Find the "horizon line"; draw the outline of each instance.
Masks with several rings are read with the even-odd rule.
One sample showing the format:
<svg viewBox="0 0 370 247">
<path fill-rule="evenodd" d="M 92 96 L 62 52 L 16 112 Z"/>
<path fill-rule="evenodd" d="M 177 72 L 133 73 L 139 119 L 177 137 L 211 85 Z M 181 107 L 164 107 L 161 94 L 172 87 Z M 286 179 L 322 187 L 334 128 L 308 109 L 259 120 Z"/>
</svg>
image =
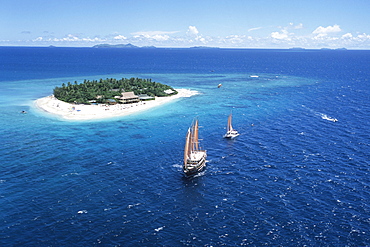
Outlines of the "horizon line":
<svg viewBox="0 0 370 247">
<path fill-rule="evenodd" d="M 0 45 L 0 47 L 8 47 L 41 48 L 83 48 L 106 49 L 130 49 L 128 50 L 135 49 L 231 49 L 238 50 L 236 49 L 255 50 L 290 50 L 294 51 L 315 50 L 343 50 L 341 51 L 350 50 L 370 50 L 370 48 L 348 48 L 344 47 L 336 48 L 323 47 L 319 48 L 309 48 L 299 47 L 279 48 L 273 47 L 275 48 L 269 47 L 228 47 L 206 46 L 192 46 L 188 47 L 168 46 L 159 46 L 161 47 L 155 46 L 143 46 L 127 47 L 114 47 L 118 45 L 128 45 L 126 44 L 109 45 L 113 47 L 93 47 L 100 45 L 105 45 L 103 44 L 98 44 L 91 46 L 66 46 L 46 45 L 42 46 L 38 45 L 32 46 L 34 45 Z"/>
</svg>

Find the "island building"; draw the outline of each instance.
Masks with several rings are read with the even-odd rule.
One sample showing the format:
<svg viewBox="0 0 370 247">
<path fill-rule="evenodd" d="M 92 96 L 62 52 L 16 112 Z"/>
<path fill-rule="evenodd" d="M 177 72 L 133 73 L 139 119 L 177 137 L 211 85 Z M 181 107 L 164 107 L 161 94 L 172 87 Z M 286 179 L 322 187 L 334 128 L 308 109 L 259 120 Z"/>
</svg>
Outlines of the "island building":
<svg viewBox="0 0 370 247">
<path fill-rule="evenodd" d="M 139 97 L 138 96 L 133 93 L 135 92 L 123 92 L 122 91 L 121 96 L 115 96 L 116 99 L 120 99 L 118 100 L 124 104 L 136 103 L 140 101 Z"/>
<path fill-rule="evenodd" d="M 151 96 L 149 96 L 146 94 L 142 94 L 138 95 L 138 96 L 141 101 L 144 101 L 155 100 L 155 97 Z"/>
</svg>

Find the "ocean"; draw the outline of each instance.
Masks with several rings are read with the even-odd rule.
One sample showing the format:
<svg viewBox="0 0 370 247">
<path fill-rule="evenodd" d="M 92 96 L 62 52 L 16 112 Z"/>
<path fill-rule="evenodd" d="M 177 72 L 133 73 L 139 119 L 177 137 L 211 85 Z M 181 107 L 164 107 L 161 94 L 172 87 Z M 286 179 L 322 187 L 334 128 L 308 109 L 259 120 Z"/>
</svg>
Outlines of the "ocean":
<svg viewBox="0 0 370 247">
<path fill-rule="evenodd" d="M 0 246 L 312 246 L 370 246 L 370 51 L 352 50 L 274 50 L 185 48 L 181 49 L 159 48 L 122 49 L 38 47 L 0 47 L 0 124 L 1 128 L 0 173 Z M 37 109 L 33 103 L 36 99 L 52 94 L 53 88 L 67 82 L 122 77 L 148 78 L 178 88 L 197 90 L 201 94 L 188 98 L 181 98 L 159 107 L 125 117 L 90 121 L 65 121 Z M 205 171 L 191 178 L 185 178 L 182 172 L 183 152 L 186 132 L 195 117 L 199 119 L 201 144 L 207 151 L 208 161 Z M 233 127 L 241 133 L 236 139 L 227 140 L 222 137 L 226 130 L 227 118 L 232 111 Z"/>
</svg>

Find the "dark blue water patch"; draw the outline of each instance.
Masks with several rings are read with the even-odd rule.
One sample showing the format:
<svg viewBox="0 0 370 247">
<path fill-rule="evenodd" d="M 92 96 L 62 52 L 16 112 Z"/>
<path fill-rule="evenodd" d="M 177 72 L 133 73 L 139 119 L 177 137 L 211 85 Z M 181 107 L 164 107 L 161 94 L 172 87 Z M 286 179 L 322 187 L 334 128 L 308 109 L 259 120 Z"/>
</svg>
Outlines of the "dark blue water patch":
<svg viewBox="0 0 370 247">
<path fill-rule="evenodd" d="M 57 48 L 53 49 L 38 47 L 0 47 L 0 67 L 2 74 L 1 81 L 10 81 L 28 79 L 36 79 L 107 74 L 124 73 L 206 73 L 213 71 L 217 73 L 263 73 L 292 75 L 306 77 L 325 78 L 327 74 L 331 74 L 334 78 L 352 77 L 356 75 L 366 73 L 369 60 L 369 51 L 338 51 L 328 52 L 317 50 L 302 52 L 288 52 L 281 50 L 218 49 L 207 51 L 184 49 L 109 49 L 79 48 Z"/>
<path fill-rule="evenodd" d="M 251 107 L 251 106 L 246 105 L 230 104 L 224 104 L 220 106 L 228 109 L 232 109 L 236 108 L 243 109 Z"/>
<path fill-rule="evenodd" d="M 133 134 L 135 135 L 130 135 L 130 138 L 135 139 L 144 139 L 147 137 L 142 136 L 144 135 L 138 134 Z"/>
<path fill-rule="evenodd" d="M 324 53 L 320 51 L 290 52 L 267 50 L 248 50 L 192 51 L 160 49 L 149 53 L 138 51 L 96 51 L 94 59 L 91 49 L 59 48 L 52 52 L 42 48 L 11 48 L 13 55 L 26 56 L 24 60 L 13 58 L 13 65 L 6 64 L 3 78 L 24 77 L 21 81 L 7 81 L 1 89 L 0 120 L 3 130 L 0 134 L 2 141 L 0 173 L 0 195 L 3 201 L 0 213 L 0 241 L 4 246 L 25 245 L 104 245 L 215 246 L 228 245 L 330 246 L 334 245 L 367 246 L 370 242 L 367 232 L 369 228 L 369 132 L 369 70 L 364 62 L 368 61 L 368 52 L 356 51 Z M 47 80 L 28 80 L 37 77 L 48 78 L 51 74 L 55 68 L 55 73 L 73 79 L 76 75 L 103 76 L 117 70 L 114 75 L 120 76 L 126 72 L 131 75 L 170 81 L 170 85 L 198 90 L 200 95 L 181 99 L 145 113 L 112 120 L 78 122 L 64 121 L 35 114 L 31 105 L 16 103 L 21 99 L 36 99 L 39 92 L 46 93 L 54 82 Z M 204 172 L 190 179 L 182 175 L 183 152 L 186 132 L 195 116 L 200 120 L 201 146 L 207 148 L 208 162 Z M 235 140 L 227 140 L 222 137 L 226 130 L 227 116 L 233 112 L 233 125 L 241 133 Z M 128 59 L 117 66 L 108 64 L 118 60 L 117 54 Z M 143 62 L 143 67 L 135 67 L 144 56 L 151 61 Z M 52 54 L 64 55 L 55 60 L 47 57 Z M 83 59 L 73 62 L 64 61 L 78 56 Z M 23 109 L 29 109 L 29 114 L 23 115 L 18 112 Z M 136 73 L 147 69 L 153 74 Z M 91 56 L 91 63 L 80 62 Z M 219 78 L 223 86 L 217 89 Z M 43 63 L 42 58 L 55 64 Z M 65 71 L 56 70 L 59 64 Z"/>
</svg>

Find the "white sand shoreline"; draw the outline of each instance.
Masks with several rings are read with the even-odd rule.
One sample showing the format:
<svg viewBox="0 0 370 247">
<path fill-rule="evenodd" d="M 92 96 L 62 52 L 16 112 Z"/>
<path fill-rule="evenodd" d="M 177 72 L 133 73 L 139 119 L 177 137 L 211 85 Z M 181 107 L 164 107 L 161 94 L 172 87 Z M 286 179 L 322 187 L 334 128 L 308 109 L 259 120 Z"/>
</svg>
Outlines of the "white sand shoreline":
<svg viewBox="0 0 370 247">
<path fill-rule="evenodd" d="M 101 119 L 125 116 L 128 115 L 153 108 L 154 107 L 159 106 L 179 98 L 186 97 L 190 97 L 199 93 L 198 91 L 186 89 L 176 89 L 178 92 L 178 94 L 168 97 L 156 97 L 155 100 L 145 101 L 137 103 L 129 104 L 103 105 L 104 104 L 96 105 L 77 105 L 64 102 L 57 99 L 52 95 L 42 98 L 36 100 L 35 105 L 40 109 L 44 111 L 63 118 L 67 120 L 88 120 Z"/>
</svg>

